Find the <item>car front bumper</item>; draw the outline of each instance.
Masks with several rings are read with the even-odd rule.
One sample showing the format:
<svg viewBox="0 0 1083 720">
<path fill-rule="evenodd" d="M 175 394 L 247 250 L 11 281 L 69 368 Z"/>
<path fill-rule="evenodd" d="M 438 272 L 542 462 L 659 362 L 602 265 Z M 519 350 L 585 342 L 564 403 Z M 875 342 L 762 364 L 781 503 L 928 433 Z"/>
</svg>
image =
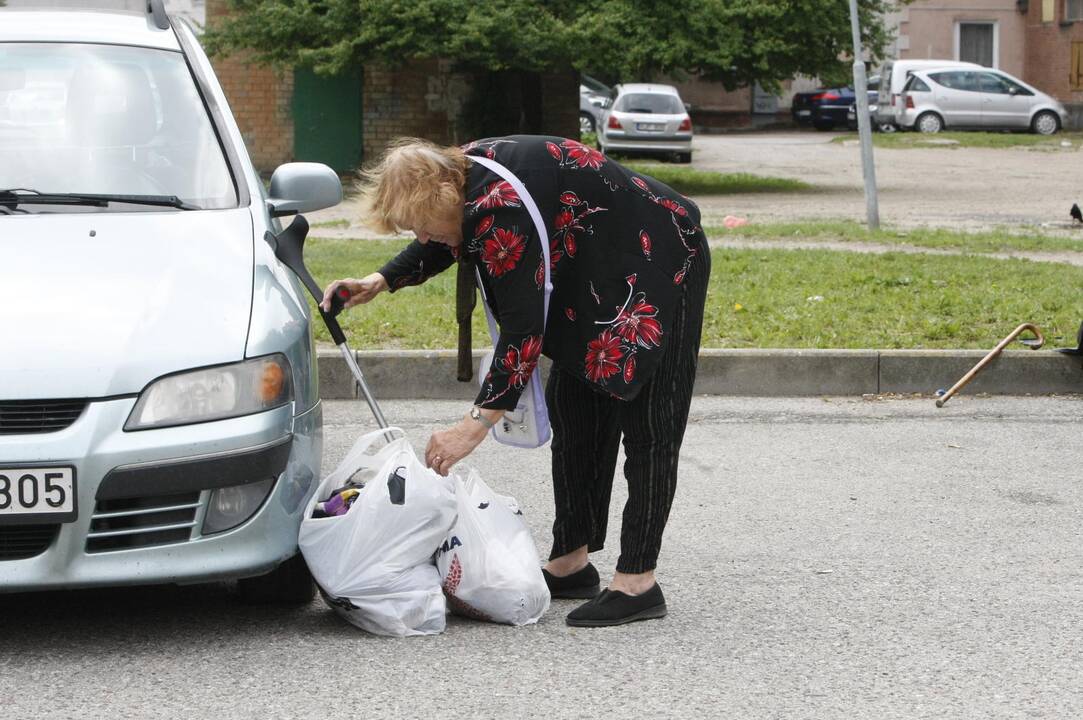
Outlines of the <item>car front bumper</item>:
<svg viewBox="0 0 1083 720">
<path fill-rule="evenodd" d="M 122 429 L 136 398 L 90 402 L 80 417 L 64 430 L 45 434 L 0 436 L 0 466 L 13 467 L 45 463 L 75 467 L 77 519 L 54 527 L 51 536 L 33 556 L 7 560 L 0 553 L 0 593 L 82 587 L 201 582 L 261 575 L 296 553 L 298 530 L 306 500 L 316 487 L 322 453 L 322 405 L 294 417 L 292 405 L 250 416 L 178 427 L 128 432 Z M 215 488 L 274 480 L 254 514 L 232 529 L 205 535 L 203 529 Z M 5 534 L 20 526 L 0 524 L 0 552 Z"/>
</svg>

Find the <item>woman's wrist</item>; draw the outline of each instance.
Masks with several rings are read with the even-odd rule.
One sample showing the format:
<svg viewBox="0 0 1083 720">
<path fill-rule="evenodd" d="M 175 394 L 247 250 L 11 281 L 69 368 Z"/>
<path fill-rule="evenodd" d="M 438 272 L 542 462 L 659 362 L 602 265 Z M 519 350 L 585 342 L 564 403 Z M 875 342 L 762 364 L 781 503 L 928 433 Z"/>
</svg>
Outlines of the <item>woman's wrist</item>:
<svg viewBox="0 0 1083 720">
<path fill-rule="evenodd" d="M 471 434 L 477 437 L 483 437 L 504 415 L 504 410 L 481 408 L 474 406 L 467 414 L 463 421 L 468 427 Z"/>
</svg>

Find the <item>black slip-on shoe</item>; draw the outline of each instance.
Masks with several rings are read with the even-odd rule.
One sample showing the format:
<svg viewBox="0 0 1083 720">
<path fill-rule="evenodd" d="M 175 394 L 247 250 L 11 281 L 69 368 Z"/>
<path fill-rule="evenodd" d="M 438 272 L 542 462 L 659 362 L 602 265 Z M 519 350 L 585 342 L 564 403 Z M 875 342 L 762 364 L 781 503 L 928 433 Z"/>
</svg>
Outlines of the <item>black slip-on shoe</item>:
<svg viewBox="0 0 1083 720">
<path fill-rule="evenodd" d="M 618 625 L 643 620 L 662 618 L 667 614 L 667 607 L 660 586 L 656 583 L 652 588 L 643 594 L 634 596 L 608 589 L 603 590 L 597 597 L 572 611 L 566 618 L 567 625 L 579 627 L 598 627 Z"/>
<path fill-rule="evenodd" d="M 586 599 L 596 597 L 600 590 L 600 580 L 598 572 L 592 564 L 588 563 L 584 568 L 568 576 L 558 577 L 553 575 L 543 568 L 542 570 L 544 578 L 552 598 L 575 599 Z"/>
</svg>

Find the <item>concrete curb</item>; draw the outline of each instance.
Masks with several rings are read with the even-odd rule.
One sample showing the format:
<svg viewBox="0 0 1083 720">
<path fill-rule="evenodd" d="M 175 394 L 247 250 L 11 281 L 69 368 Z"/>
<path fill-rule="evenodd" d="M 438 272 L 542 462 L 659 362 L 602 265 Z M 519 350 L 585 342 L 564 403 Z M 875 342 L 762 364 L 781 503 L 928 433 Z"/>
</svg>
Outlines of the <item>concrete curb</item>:
<svg viewBox="0 0 1083 720">
<path fill-rule="evenodd" d="M 931 393 L 951 386 L 986 353 L 980 350 L 746 350 L 702 349 L 696 384 L 696 394 L 747 396 L 789 396 L 856 395 L 883 393 Z M 456 381 L 456 354 L 453 350 L 358 351 L 357 360 L 373 393 L 380 399 L 474 399 L 477 389 L 477 382 L 461 383 Z M 1025 395 L 1083 392 L 1083 364 L 1080 359 L 1051 351 L 1005 351 L 963 391 L 968 394 Z M 323 399 L 352 399 L 358 397 L 357 387 L 341 355 L 336 350 L 319 350 L 319 383 Z M 543 374 L 548 371 L 549 361 L 543 357 Z M 481 352 L 475 352 L 475 369 L 480 361 Z"/>
</svg>

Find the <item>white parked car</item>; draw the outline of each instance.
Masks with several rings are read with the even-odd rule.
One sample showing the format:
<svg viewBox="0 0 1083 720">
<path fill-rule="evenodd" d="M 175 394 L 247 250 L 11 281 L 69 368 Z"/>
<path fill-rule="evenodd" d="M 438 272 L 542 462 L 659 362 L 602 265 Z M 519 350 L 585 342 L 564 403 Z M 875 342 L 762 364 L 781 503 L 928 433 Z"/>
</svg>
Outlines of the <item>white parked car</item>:
<svg viewBox="0 0 1083 720">
<path fill-rule="evenodd" d="M 673 86 L 653 84 L 616 85 L 616 95 L 612 106 L 605 110 L 604 121 L 597 132 L 599 149 L 604 153 L 619 152 L 652 153 L 675 157 L 681 163 L 691 163 L 693 130 L 688 109 Z"/>
<path fill-rule="evenodd" d="M 1067 119 L 1067 112 L 1064 106 L 1054 98 L 1004 72 L 991 69 L 942 68 L 933 70 L 915 71 L 903 90 L 896 111 L 896 124 L 903 128 L 933 133 L 946 129 L 1027 130 L 1044 135 L 1055 134 Z"/>
<path fill-rule="evenodd" d="M 954 67 L 963 68 L 982 69 L 983 66 L 969 62 L 949 60 L 923 59 L 886 60 L 880 69 L 880 82 L 878 103 L 877 124 L 882 127 L 896 123 L 896 111 L 899 106 L 899 99 L 905 85 L 915 71 L 919 70 Z"/>
<path fill-rule="evenodd" d="M 212 68 L 191 29 L 166 15 L 161 0 L 149 0 L 146 14 L 0 8 L 0 593 L 81 587 L 239 579 L 242 594 L 257 600 L 301 601 L 312 598 L 314 586 L 296 547 L 302 510 L 317 484 L 322 456 L 322 415 L 306 294 L 296 278 L 277 261 L 272 245 L 281 215 L 332 206 L 342 198 L 340 180 L 328 167 L 305 163 L 285 165 L 276 171 L 267 197 Z"/>
</svg>

